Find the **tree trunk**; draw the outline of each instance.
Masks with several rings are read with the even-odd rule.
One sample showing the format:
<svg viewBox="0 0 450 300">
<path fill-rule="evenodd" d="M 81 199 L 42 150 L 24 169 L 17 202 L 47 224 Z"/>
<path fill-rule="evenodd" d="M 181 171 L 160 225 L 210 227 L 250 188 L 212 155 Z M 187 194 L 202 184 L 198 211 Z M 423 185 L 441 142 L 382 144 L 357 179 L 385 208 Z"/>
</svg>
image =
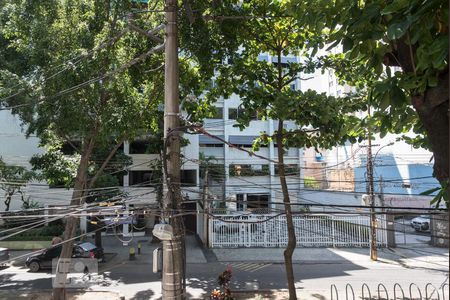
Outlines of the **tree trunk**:
<svg viewBox="0 0 450 300">
<path fill-rule="evenodd" d="M 436 87 L 428 88 L 423 95 L 413 96 L 412 103 L 427 133 L 427 137 L 429 141 L 434 157 L 434 176 L 441 182 L 445 182 L 449 177 L 449 155 L 448 151 L 449 139 L 449 118 L 448 114 L 449 104 L 449 76 L 447 72 L 446 76 L 441 77 Z"/>
<path fill-rule="evenodd" d="M 283 200 L 286 216 L 288 236 L 288 242 L 286 248 L 284 252 L 284 256 L 287 279 L 289 294 L 289 299 L 292 300 L 297 299 L 296 293 L 294 273 L 293 270 L 292 256 L 296 246 L 296 238 L 290 202 L 290 198 L 287 184 L 285 176 L 284 156 L 283 139 L 283 121 L 279 119 L 278 124 L 278 130 L 276 135 L 276 139 L 278 148 L 278 173 L 283 194 Z"/>
<path fill-rule="evenodd" d="M 88 169 L 89 160 L 92 153 L 95 136 L 95 132 L 91 138 L 84 142 L 84 148 L 81 155 L 80 163 L 78 168 L 71 200 L 70 205 L 75 206 L 81 205 L 83 202 L 82 198 L 84 193 L 83 190 L 85 186 Z M 64 242 L 58 263 L 58 271 L 59 269 L 59 263 L 62 259 L 66 260 L 71 258 L 73 245 L 73 237 L 75 237 L 76 230 L 78 227 L 78 218 L 74 216 L 68 216 L 66 219 L 65 229 L 63 238 Z M 66 263 L 61 264 L 63 273 L 56 272 L 55 282 L 60 283 L 58 287 L 54 287 L 53 292 L 53 300 L 66 300 L 67 298 L 65 284 L 67 275 L 65 266 L 69 265 Z"/>
<path fill-rule="evenodd" d="M 448 113 L 449 105 L 449 74 L 447 69 L 440 74 L 437 86 L 433 87 L 428 87 L 423 93 L 412 96 L 411 102 L 419 117 L 419 118 L 425 129 L 427 138 L 434 156 L 434 176 L 442 183 L 449 179 L 449 155 L 448 151 L 449 141 L 449 117 Z M 406 38 L 398 41 L 395 45 L 397 50 L 386 55 L 384 63 L 388 66 L 398 66 L 402 68 L 403 72 L 414 75 L 415 71 L 414 61 L 410 58 L 415 56 L 417 47 L 410 48 Z M 395 56 L 395 60 L 390 58 Z"/>
</svg>

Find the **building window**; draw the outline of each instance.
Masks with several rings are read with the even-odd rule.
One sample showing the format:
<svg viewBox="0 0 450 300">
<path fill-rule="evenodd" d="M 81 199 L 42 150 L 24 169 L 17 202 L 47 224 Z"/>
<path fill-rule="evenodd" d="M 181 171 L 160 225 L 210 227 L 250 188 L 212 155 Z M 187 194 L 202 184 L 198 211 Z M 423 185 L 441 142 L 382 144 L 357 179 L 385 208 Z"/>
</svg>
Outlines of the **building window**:
<svg viewBox="0 0 450 300">
<path fill-rule="evenodd" d="M 131 142 L 129 148 L 129 154 L 159 154 L 162 143 L 162 139 L 161 141 L 158 137 L 151 136 L 145 139 L 137 139 Z"/>
<path fill-rule="evenodd" d="M 299 170 L 300 172 L 299 166 L 296 164 L 285 164 L 285 172 L 286 176 L 291 175 L 299 175 Z M 275 175 L 277 175 L 279 174 L 279 168 L 277 164 L 275 164 L 275 171 L 274 169 Z"/>
<path fill-rule="evenodd" d="M 236 210 L 239 211 L 243 211 L 245 210 L 244 199 L 244 194 L 237 194 L 236 197 Z"/>
<path fill-rule="evenodd" d="M 233 120 L 237 120 L 241 114 L 242 115 L 244 113 L 244 109 L 240 108 L 229 108 L 228 113 L 228 119 Z M 251 116 L 251 120 L 261 120 L 262 118 L 262 116 L 258 116 L 257 110 L 253 112 L 255 113 Z"/>
<path fill-rule="evenodd" d="M 222 144 L 199 144 L 200 149 L 201 148 L 203 147 L 210 148 L 223 148 L 224 146 L 223 142 Z"/>
<path fill-rule="evenodd" d="M 247 194 L 247 209 L 252 210 L 262 208 L 268 208 L 269 206 L 269 195 L 267 194 Z"/>
<path fill-rule="evenodd" d="M 131 154 L 146 154 L 148 150 L 149 146 L 149 141 L 147 140 L 136 140 L 130 143 L 129 152 Z"/>
<path fill-rule="evenodd" d="M 228 115 L 228 119 L 235 120 L 237 119 L 238 115 L 238 109 L 236 108 L 229 108 Z"/>
<path fill-rule="evenodd" d="M 197 171 L 195 170 L 181 170 L 180 175 L 180 181 L 183 187 L 184 186 L 196 186 L 197 184 Z"/>
<path fill-rule="evenodd" d="M 143 170 L 141 171 L 129 171 L 129 186 L 140 187 L 147 187 L 153 184 L 158 183 L 161 181 L 160 171 L 152 170 Z"/>
<path fill-rule="evenodd" d="M 290 89 L 293 91 L 297 90 L 296 89 L 296 85 L 297 84 L 294 83 L 290 84 Z"/>
<path fill-rule="evenodd" d="M 255 164 L 254 165 L 248 164 L 230 164 L 229 169 L 229 175 L 233 177 L 242 176 L 263 176 L 270 175 L 269 165 Z"/>
<path fill-rule="evenodd" d="M 215 107 L 215 109 L 213 113 L 211 114 L 209 118 L 212 119 L 223 119 L 223 108 L 221 107 Z"/>
</svg>

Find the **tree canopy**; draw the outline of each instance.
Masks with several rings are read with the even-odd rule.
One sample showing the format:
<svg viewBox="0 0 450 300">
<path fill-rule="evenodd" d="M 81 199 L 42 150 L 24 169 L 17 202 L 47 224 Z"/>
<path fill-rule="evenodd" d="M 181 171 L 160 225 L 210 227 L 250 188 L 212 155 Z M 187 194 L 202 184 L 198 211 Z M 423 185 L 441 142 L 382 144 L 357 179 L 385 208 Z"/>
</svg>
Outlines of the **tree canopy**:
<svg viewBox="0 0 450 300">
<path fill-rule="evenodd" d="M 418 135 L 413 138 L 405 136 L 405 139 L 416 147 L 426 147 L 434 153 L 434 175 L 441 182 L 447 181 L 449 173 L 449 157 L 448 153 L 449 135 L 448 109 L 449 105 L 448 90 L 449 79 L 448 70 L 448 2 L 441 0 L 424 1 L 420 0 L 372 1 L 311 1 L 298 1 L 289 11 L 294 15 L 307 21 L 309 25 L 323 30 L 326 38 L 321 46 L 330 48 L 342 46 L 342 53 L 332 58 L 327 62 L 335 68 L 342 81 L 370 92 L 372 106 L 376 109 L 374 115 L 376 126 L 382 135 L 388 132 L 404 134 L 412 129 Z"/>
</svg>

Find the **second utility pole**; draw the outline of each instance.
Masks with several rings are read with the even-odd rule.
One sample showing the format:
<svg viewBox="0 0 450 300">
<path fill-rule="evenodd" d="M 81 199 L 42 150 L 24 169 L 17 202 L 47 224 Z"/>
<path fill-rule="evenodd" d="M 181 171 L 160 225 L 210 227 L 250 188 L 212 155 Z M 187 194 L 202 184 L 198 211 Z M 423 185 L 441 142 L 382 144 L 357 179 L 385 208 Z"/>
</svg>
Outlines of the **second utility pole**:
<svg viewBox="0 0 450 300">
<path fill-rule="evenodd" d="M 368 191 L 370 202 L 370 259 L 376 261 L 377 259 L 377 242 L 376 227 L 375 204 L 374 189 L 373 166 L 372 148 L 371 137 L 371 117 L 370 104 L 369 102 L 368 111 L 369 123 L 367 128 L 368 132 L 368 137 L 367 160 L 367 167 L 368 187 Z"/>
<path fill-rule="evenodd" d="M 173 215 L 178 213 L 181 203 L 180 178 L 180 136 L 178 131 L 180 114 L 179 107 L 179 96 L 178 55 L 177 32 L 177 0 L 165 0 L 166 22 L 165 59 L 165 94 L 164 117 L 164 160 L 163 165 L 165 165 L 165 190 L 163 204 L 163 220 L 169 223 L 173 229 L 173 240 L 163 241 L 162 299 L 171 299 L 180 300 L 185 298 L 184 275 L 184 233 L 182 217 Z"/>
</svg>

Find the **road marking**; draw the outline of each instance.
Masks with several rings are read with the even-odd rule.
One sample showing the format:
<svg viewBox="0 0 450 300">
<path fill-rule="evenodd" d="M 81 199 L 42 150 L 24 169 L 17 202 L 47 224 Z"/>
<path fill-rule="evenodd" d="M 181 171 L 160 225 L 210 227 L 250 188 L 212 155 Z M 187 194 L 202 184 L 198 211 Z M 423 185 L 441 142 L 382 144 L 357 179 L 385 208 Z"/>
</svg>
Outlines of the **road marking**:
<svg viewBox="0 0 450 300">
<path fill-rule="evenodd" d="M 221 263 L 222 265 L 229 266 L 233 269 L 237 269 L 242 271 L 251 272 L 255 272 L 260 270 L 273 264 L 271 263 Z"/>
</svg>

